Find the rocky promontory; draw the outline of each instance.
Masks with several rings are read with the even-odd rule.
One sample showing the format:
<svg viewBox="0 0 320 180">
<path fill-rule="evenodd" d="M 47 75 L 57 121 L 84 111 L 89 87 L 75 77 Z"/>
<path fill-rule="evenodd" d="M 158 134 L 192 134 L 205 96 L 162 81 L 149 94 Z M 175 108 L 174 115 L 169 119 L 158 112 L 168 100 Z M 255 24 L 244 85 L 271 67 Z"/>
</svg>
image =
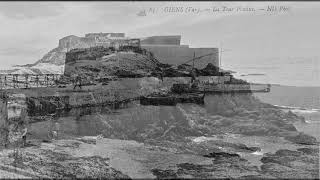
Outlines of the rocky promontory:
<svg viewBox="0 0 320 180">
<path fill-rule="evenodd" d="M 145 94 L 149 91 L 159 91 L 168 89 L 173 82 L 180 81 L 188 82 L 188 73 L 192 67 L 185 64 L 176 67 L 160 63 L 149 54 L 138 49 L 117 51 L 101 47 L 90 48 L 82 47 L 82 40 L 73 40 L 73 44 L 67 44 L 68 40 L 60 42 L 59 48 L 48 55 L 48 59 L 63 56 L 63 52 L 71 46 L 78 47 L 67 54 L 66 71 L 66 76 L 77 74 L 88 77 L 102 77 L 107 76 L 126 77 L 121 80 L 109 82 L 103 86 L 90 86 L 85 90 L 77 92 L 66 88 L 61 90 L 53 89 L 23 90 L 25 94 L 36 97 L 31 100 L 35 107 L 52 110 L 47 116 L 40 116 L 38 112 L 30 112 L 28 118 L 31 123 L 29 127 L 26 146 L 2 150 L 0 154 L 0 172 L 5 175 L 11 173 L 25 177 L 38 178 L 100 178 L 104 177 L 111 178 L 267 178 L 319 178 L 319 143 L 316 138 L 298 131 L 292 123 L 299 122 L 304 122 L 304 118 L 295 114 L 290 111 L 286 112 L 275 106 L 262 102 L 251 93 L 232 93 L 206 94 L 204 105 L 191 104 L 187 103 L 174 106 L 145 106 L 134 100 L 120 107 L 76 107 L 67 112 L 54 111 L 52 104 L 40 104 L 42 94 L 49 94 L 54 97 L 68 94 L 72 98 L 66 101 L 71 104 L 90 102 L 95 103 L 100 102 L 97 91 L 104 92 L 112 89 L 112 100 L 117 100 L 131 96 Z M 211 64 L 203 69 L 196 69 L 197 75 L 219 75 L 219 69 Z M 160 72 L 164 72 L 165 77 L 183 76 L 176 79 L 164 78 L 163 82 L 153 76 Z M 120 93 L 124 89 L 129 89 L 128 93 Z M 240 80 L 235 80 L 240 83 L 245 83 Z M 85 98 L 78 97 L 85 94 Z M 72 36 L 67 38 L 76 38 Z"/>
<path fill-rule="evenodd" d="M 291 112 L 285 112 L 277 107 L 261 102 L 251 94 L 217 94 L 215 95 L 208 95 L 204 106 L 192 104 L 179 104 L 175 106 L 143 106 L 135 102 L 130 103 L 123 108 L 105 111 L 93 109 L 80 110 L 69 115 L 58 115 L 49 121 L 40 121 L 33 123 L 29 142 L 31 146 L 22 149 L 22 157 L 28 160 L 23 161 L 24 168 L 30 168 L 41 177 L 61 177 L 69 173 L 68 177 L 98 177 L 102 175 L 110 177 L 149 178 L 282 178 L 290 177 L 317 178 L 319 174 L 318 168 L 318 142 L 312 137 L 297 131 L 292 123 L 305 120 Z M 47 137 L 47 133 L 53 130 L 51 125 L 59 122 L 58 140 L 53 140 Z M 81 170 L 83 166 L 89 166 L 88 171 Z M 112 173 L 112 175 L 104 174 L 100 171 Z M 24 152 L 30 152 L 32 148 L 33 155 Z M 37 170 L 40 165 L 45 167 Z M 75 175 L 80 171 L 80 176 Z M 40 142 L 45 139 L 46 143 Z M 103 162 L 107 163 L 106 167 Z"/>
</svg>

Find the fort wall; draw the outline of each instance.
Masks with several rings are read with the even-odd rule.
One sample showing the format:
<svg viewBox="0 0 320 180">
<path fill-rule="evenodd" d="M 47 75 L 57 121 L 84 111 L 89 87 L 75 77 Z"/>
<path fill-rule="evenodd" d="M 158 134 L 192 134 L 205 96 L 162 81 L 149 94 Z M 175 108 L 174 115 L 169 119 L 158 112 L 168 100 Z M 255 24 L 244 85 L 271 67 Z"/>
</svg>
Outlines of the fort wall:
<svg viewBox="0 0 320 180">
<path fill-rule="evenodd" d="M 194 53 L 196 57 L 203 56 L 205 57 L 198 60 L 195 60 L 195 67 L 198 68 L 203 68 L 209 63 L 211 63 L 216 66 L 219 66 L 219 52 L 218 48 L 190 48 L 187 46 L 182 45 L 182 46 L 163 45 L 159 46 L 153 45 L 141 45 L 142 48 L 146 49 L 154 54 L 155 58 L 157 58 L 160 62 L 164 63 L 173 64 L 181 64 L 188 61 L 193 59 L 194 55 Z M 203 55 L 208 55 L 207 57 Z"/>
<path fill-rule="evenodd" d="M 219 66 L 219 52 L 218 48 L 191 48 L 187 45 L 181 45 L 181 35 L 165 36 L 153 36 L 145 38 L 137 39 L 132 39 L 125 37 L 125 33 L 89 33 L 84 36 L 86 37 L 68 36 L 59 40 L 59 48 L 63 48 L 63 52 L 67 52 L 73 49 L 80 48 L 88 48 L 98 46 L 109 47 L 111 46 L 117 49 L 121 46 L 138 46 L 143 48 L 153 53 L 155 57 L 162 63 L 175 64 L 181 64 L 185 62 L 193 59 L 195 53 L 195 57 L 205 56 L 195 61 L 195 68 L 204 68 L 209 62 L 216 66 Z"/>
<path fill-rule="evenodd" d="M 147 45 L 146 44 L 152 45 L 150 44 L 165 45 L 180 45 L 181 37 L 180 35 L 174 35 L 172 36 L 153 36 L 145 38 L 142 38 L 141 40 L 141 44 Z"/>
<path fill-rule="evenodd" d="M 89 34 L 85 34 L 85 38 L 92 38 L 94 39 L 96 37 L 120 37 L 124 38 L 125 37 L 125 33 L 87 33 Z"/>
</svg>

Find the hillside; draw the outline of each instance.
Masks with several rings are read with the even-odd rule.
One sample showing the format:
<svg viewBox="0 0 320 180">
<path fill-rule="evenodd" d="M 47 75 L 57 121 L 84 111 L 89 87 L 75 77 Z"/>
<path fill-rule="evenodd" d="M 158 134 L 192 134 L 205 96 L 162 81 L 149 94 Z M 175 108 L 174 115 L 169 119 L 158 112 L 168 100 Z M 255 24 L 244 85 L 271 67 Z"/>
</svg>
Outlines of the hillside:
<svg viewBox="0 0 320 180">
<path fill-rule="evenodd" d="M 50 63 L 56 65 L 63 65 L 65 62 L 66 53 L 71 50 L 73 49 L 80 48 L 87 48 L 91 46 L 85 42 L 80 39 L 82 38 L 72 35 L 69 36 L 67 36 L 59 40 L 59 42 L 58 47 L 55 48 L 50 51 L 46 54 L 39 60 L 33 65 L 36 65 L 42 63 Z"/>
<path fill-rule="evenodd" d="M 66 54 L 65 67 L 64 75 L 69 76 L 77 74 L 84 76 L 89 76 L 93 78 L 101 77 L 106 76 L 131 77 L 142 77 L 150 75 L 152 71 L 156 69 L 160 63 L 155 59 L 153 58 L 152 54 L 144 50 L 139 48 L 114 50 L 114 48 L 107 48 L 97 46 L 99 47 L 84 48 L 71 50 Z"/>
<path fill-rule="evenodd" d="M 123 47 L 116 51 L 115 49 L 98 46 L 96 47 L 74 49 L 66 53 L 65 67 L 64 76 L 79 75 L 95 78 L 107 76 L 128 77 L 136 77 L 159 76 L 161 73 L 163 77 L 189 77 L 193 67 L 187 64 L 178 65 L 178 66 L 160 63 L 153 55 L 154 54 L 142 48 L 134 47 Z M 210 63 L 204 69 L 195 69 L 196 74 L 200 76 L 223 75 L 219 72 L 219 68 Z"/>
<path fill-rule="evenodd" d="M 77 74 L 92 76 L 96 77 L 101 76 L 107 76 L 111 75 L 122 76 L 132 76 L 139 77 L 146 76 L 152 72 L 157 66 L 156 62 L 150 60 L 147 56 L 140 54 L 132 52 L 116 52 L 109 55 L 103 56 L 101 59 L 93 61 L 94 60 L 80 60 L 76 62 L 70 62 L 65 65 L 65 75 L 70 76 L 68 75 Z"/>
</svg>

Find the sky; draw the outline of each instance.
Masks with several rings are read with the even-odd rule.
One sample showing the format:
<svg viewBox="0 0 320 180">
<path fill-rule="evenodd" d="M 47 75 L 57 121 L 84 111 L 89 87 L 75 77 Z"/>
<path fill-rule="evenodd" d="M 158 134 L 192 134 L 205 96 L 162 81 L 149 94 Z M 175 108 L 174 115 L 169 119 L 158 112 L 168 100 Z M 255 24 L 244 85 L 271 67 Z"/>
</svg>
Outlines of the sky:
<svg viewBox="0 0 320 180">
<path fill-rule="evenodd" d="M 320 2 L 196 2 L 136 2 L 132 1 L 124 2 L 63 2 L 0 2 L 0 22 L 1 26 L 0 35 L 0 69 L 8 67 L 12 65 L 33 63 L 38 60 L 46 53 L 58 45 L 58 40 L 69 35 L 83 36 L 87 33 L 94 32 L 122 32 L 131 37 L 142 37 L 154 35 L 182 35 L 182 44 L 187 44 L 193 47 L 221 47 L 228 50 L 223 55 L 222 65 L 229 68 L 238 69 L 244 64 L 248 66 L 260 64 L 265 64 L 270 62 L 283 64 L 299 61 L 313 63 L 313 66 L 318 64 L 320 36 L 320 24 L 318 18 L 320 14 Z M 189 11 L 193 9 L 205 9 L 224 8 L 222 7 L 233 8 L 253 8 L 257 11 L 203 12 Z M 287 11 L 268 12 L 260 9 L 265 9 L 269 6 L 288 7 Z M 137 14 L 144 10 L 146 14 L 144 17 Z M 152 9 L 157 11 L 152 14 Z"/>
</svg>

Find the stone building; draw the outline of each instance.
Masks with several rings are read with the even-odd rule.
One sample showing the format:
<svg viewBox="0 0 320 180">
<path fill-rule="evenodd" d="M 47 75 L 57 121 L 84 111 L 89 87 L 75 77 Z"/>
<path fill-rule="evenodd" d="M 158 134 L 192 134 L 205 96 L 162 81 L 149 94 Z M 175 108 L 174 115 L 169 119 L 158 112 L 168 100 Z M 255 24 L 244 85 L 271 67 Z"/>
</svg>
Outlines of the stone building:
<svg viewBox="0 0 320 180">
<path fill-rule="evenodd" d="M 111 46 L 117 48 L 120 46 L 138 46 L 143 48 L 153 53 L 156 59 L 163 63 L 174 64 L 181 64 L 187 61 L 191 60 L 195 57 L 203 56 L 203 57 L 195 61 L 195 67 L 200 68 L 204 68 L 209 62 L 216 66 L 219 66 L 219 48 L 192 48 L 187 45 L 181 45 L 181 35 L 163 36 L 154 36 L 142 38 L 136 38 L 134 39 L 126 37 L 124 33 L 90 33 L 85 35 L 85 37 L 69 36 L 63 38 L 59 40 L 59 48 L 63 49 L 64 52 L 68 52 L 72 49 L 81 48 L 88 48 L 98 46 L 109 47 Z"/>
<path fill-rule="evenodd" d="M 214 65 L 218 67 L 219 65 L 219 48 L 190 48 L 189 45 L 180 45 L 181 39 L 181 35 L 176 35 L 174 36 L 153 36 L 141 39 L 141 47 L 150 51 L 151 51 L 160 62 L 172 64 L 181 64 L 187 61 L 191 60 L 195 57 L 203 56 L 203 57 L 195 61 L 195 67 L 200 68 L 204 68 L 208 63 L 212 63 Z"/>
</svg>

